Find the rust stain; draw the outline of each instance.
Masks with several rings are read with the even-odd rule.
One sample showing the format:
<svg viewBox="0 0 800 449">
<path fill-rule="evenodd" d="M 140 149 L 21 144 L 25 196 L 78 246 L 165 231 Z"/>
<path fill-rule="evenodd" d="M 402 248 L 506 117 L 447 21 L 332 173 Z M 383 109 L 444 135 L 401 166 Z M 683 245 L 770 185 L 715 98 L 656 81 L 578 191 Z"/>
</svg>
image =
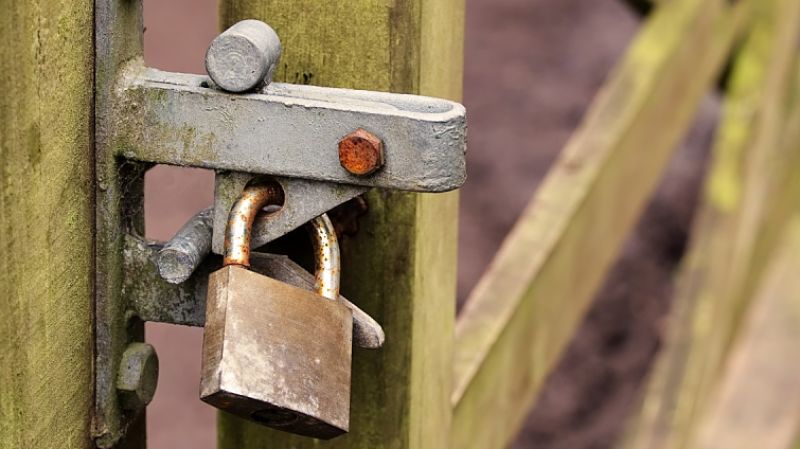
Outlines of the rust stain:
<svg viewBox="0 0 800 449">
<path fill-rule="evenodd" d="M 366 130 L 360 128 L 346 136 L 339 142 L 339 159 L 341 164 L 349 173 L 359 176 L 365 176 L 373 173 L 382 167 L 384 163 L 384 152 L 382 140 Z"/>
<path fill-rule="evenodd" d="M 368 212 L 368 205 L 366 200 L 363 196 L 359 196 L 339 206 L 328 212 L 328 214 L 332 221 L 338 238 L 342 238 L 345 236 L 353 236 L 357 235 L 359 228 L 359 219 Z"/>
<path fill-rule="evenodd" d="M 235 265 L 249 267 L 250 246 L 252 225 L 257 215 L 267 205 L 284 205 L 284 191 L 278 183 L 270 180 L 259 180 L 245 187 L 241 197 L 235 203 L 230 212 L 225 235 L 224 248 L 224 266 Z"/>
</svg>

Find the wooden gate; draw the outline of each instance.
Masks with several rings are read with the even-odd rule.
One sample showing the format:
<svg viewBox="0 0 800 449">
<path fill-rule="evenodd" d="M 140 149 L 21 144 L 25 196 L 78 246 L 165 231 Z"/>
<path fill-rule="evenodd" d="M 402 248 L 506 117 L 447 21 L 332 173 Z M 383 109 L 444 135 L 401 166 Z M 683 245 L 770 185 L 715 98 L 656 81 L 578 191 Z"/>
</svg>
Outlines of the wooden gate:
<svg viewBox="0 0 800 449">
<path fill-rule="evenodd" d="M 800 29 L 800 0 L 658 0 L 639 32 L 472 294 L 462 314 L 455 319 L 456 196 L 373 192 L 360 235 L 344 247 L 345 294 L 378 319 L 387 331 L 387 346 L 379 352 L 355 351 L 351 434 L 323 446 L 357 448 L 416 448 L 499 449 L 510 443 L 564 349 L 704 97 L 714 92 L 729 61 L 724 108 L 690 252 L 680 271 L 670 335 L 622 448 L 791 448 L 800 422 L 800 286 L 793 272 L 800 250 L 800 177 L 793 173 L 800 165 L 800 69 L 797 46 Z M 4 93 L 0 98 L 0 299 L 4 315 L 0 323 L 0 448 L 92 448 L 93 296 L 93 7 L 90 1 L 56 0 L 5 3 L 0 16 L 0 80 Z M 222 0 L 221 27 L 249 17 L 266 20 L 279 31 L 286 49 L 279 78 L 292 82 L 302 76 L 316 84 L 422 94 L 460 99 L 464 0 L 320 1 L 310 0 Z M 263 429 L 222 415 L 219 442 L 221 448 L 316 447 L 320 443 Z"/>
</svg>

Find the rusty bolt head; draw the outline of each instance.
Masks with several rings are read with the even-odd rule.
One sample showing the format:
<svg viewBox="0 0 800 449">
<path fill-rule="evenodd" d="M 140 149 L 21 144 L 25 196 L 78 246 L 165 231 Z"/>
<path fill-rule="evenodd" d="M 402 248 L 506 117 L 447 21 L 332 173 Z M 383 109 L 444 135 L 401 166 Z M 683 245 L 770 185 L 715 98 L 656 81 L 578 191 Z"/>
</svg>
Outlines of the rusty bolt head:
<svg viewBox="0 0 800 449">
<path fill-rule="evenodd" d="M 377 137 L 363 129 L 359 129 L 344 137 L 339 143 L 339 159 L 341 164 L 349 173 L 359 176 L 365 176 L 373 173 L 382 167 L 384 163 L 383 142 Z"/>
<path fill-rule="evenodd" d="M 125 349 L 121 361 L 116 384 L 122 407 L 130 411 L 138 411 L 144 408 L 152 399 L 156 390 L 158 374 L 158 359 L 154 348 L 146 343 L 132 343 Z"/>
</svg>

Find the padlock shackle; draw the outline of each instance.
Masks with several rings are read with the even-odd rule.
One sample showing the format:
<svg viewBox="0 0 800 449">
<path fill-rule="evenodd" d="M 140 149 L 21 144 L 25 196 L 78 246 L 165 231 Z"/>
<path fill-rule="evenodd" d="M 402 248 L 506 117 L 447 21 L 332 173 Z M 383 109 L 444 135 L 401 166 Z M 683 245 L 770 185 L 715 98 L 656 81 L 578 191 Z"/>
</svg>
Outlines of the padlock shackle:
<svg viewBox="0 0 800 449">
<path fill-rule="evenodd" d="M 315 253 L 315 291 L 322 297 L 333 300 L 337 300 L 339 296 L 341 266 L 340 261 L 340 251 L 337 236 L 333 225 L 327 214 L 323 214 L 310 221 L 308 227 Z"/>
<path fill-rule="evenodd" d="M 266 205 L 282 205 L 284 201 L 283 189 L 275 182 L 262 182 L 261 183 L 248 185 L 244 190 L 241 196 L 231 208 L 225 233 L 223 266 L 237 265 L 250 268 L 251 230 L 256 217 Z M 338 242 L 334 227 L 327 214 L 322 214 L 311 221 L 308 227 L 315 253 L 315 290 L 317 294 L 328 299 L 337 300 L 339 296 L 340 278 L 340 254 Z"/>
<path fill-rule="evenodd" d="M 284 195 L 281 186 L 274 182 L 260 182 L 246 186 L 240 198 L 235 202 L 230 211 L 225 233 L 223 266 L 237 265 L 250 268 L 251 231 L 256 217 L 263 208 L 269 205 L 282 205 L 284 201 Z"/>
</svg>

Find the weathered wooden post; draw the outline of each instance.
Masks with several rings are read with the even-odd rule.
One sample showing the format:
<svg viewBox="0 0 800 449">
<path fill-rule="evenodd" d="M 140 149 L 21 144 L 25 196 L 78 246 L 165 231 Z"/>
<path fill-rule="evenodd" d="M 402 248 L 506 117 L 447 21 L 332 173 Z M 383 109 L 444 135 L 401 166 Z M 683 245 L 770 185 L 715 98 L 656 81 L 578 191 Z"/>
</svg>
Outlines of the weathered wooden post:
<svg viewBox="0 0 800 449">
<path fill-rule="evenodd" d="M 374 192 L 368 196 L 370 210 L 356 239 L 344 243 L 342 291 L 380 321 L 388 335 L 385 347 L 377 352 L 355 351 L 354 360 L 351 434 L 324 444 L 331 447 L 366 448 L 449 448 L 451 409 L 452 342 L 455 307 L 455 271 L 457 194 L 425 195 Z M 280 35 L 284 46 L 278 79 L 289 82 L 422 94 L 458 100 L 461 90 L 463 23 L 463 0 L 434 0 L 321 2 L 309 0 L 225 0 L 221 5 L 222 29 L 244 18 L 256 18 L 270 23 Z M 315 447 L 314 441 L 275 432 L 224 416 L 220 425 L 220 448 Z"/>
<path fill-rule="evenodd" d="M 0 81 L 3 87 L 0 102 L 0 307 L 3 311 L 0 321 L 0 448 L 93 448 L 90 436 L 90 414 L 92 407 L 92 237 L 94 217 L 92 192 L 93 6 L 92 1 L 58 0 L 44 4 L 37 2 L 4 2 L 0 16 Z"/>
</svg>

